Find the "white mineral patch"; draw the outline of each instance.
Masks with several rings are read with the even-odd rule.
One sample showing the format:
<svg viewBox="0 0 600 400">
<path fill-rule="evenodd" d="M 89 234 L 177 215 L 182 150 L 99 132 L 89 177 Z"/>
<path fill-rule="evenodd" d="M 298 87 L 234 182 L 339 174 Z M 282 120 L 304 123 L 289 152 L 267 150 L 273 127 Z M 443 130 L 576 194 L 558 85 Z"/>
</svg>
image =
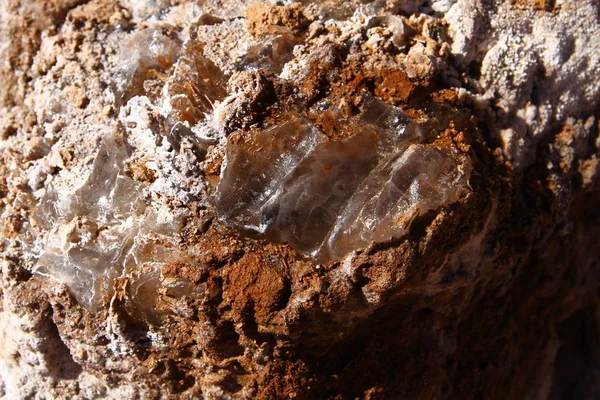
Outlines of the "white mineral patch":
<svg viewBox="0 0 600 400">
<path fill-rule="evenodd" d="M 568 116 L 584 114 L 598 108 L 598 83 L 600 79 L 600 40 L 597 23 L 599 17 L 597 4 L 590 0 L 585 0 L 557 5 L 554 12 L 537 11 L 530 7 L 526 9 L 511 5 L 507 2 L 499 4 L 494 12 L 484 11 L 477 3 L 467 0 L 458 0 L 446 15 L 453 41 L 452 52 L 467 64 L 483 55 L 479 80 L 480 92 L 474 95 L 499 110 L 493 117 L 501 135 L 504 153 L 518 167 L 527 167 L 535 157 L 535 148 L 542 139 L 560 127 Z"/>
</svg>

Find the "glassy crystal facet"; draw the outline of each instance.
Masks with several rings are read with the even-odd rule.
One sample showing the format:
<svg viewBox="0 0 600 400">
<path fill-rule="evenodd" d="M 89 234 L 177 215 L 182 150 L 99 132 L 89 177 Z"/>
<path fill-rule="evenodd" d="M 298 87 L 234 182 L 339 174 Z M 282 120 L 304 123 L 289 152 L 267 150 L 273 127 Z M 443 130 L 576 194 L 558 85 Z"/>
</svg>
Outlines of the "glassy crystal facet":
<svg viewBox="0 0 600 400">
<path fill-rule="evenodd" d="M 331 141 L 309 120 L 299 117 L 257 133 L 249 133 L 229 141 L 221 180 L 217 189 L 216 211 L 223 223 L 257 237 L 291 245 L 301 252 L 320 261 L 337 260 L 354 250 L 363 249 L 373 242 L 381 242 L 403 235 L 410 220 L 413 216 L 458 200 L 468 181 L 470 170 L 454 150 L 421 143 L 424 134 L 421 128 L 399 110 L 376 99 L 367 97 L 361 114 L 350 121 L 354 134 L 342 141 Z"/>
<path fill-rule="evenodd" d="M 165 238 L 174 231 L 178 231 L 177 223 L 160 223 L 155 212 L 146 208 L 142 196 L 143 184 L 135 181 L 123 174 L 123 163 L 127 154 L 124 146 L 116 143 L 113 137 L 109 135 L 104 138 L 89 177 L 83 186 L 70 195 L 60 196 L 53 187 L 49 188 L 34 217 L 37 226 L 47 232 L 44 247 L 35 269 L 37 274 L 55 279 L 66 284 L 79 302 L 90 309 L 97 308 L 105 294 L 110 293 L 114 279 L 126 270 L 132 271 L 147 266 L 176 260 L 177 251 L 165 249 Z M 148 249 L 154 249 L 153 257 L 147 258 Z"/>
</svg>

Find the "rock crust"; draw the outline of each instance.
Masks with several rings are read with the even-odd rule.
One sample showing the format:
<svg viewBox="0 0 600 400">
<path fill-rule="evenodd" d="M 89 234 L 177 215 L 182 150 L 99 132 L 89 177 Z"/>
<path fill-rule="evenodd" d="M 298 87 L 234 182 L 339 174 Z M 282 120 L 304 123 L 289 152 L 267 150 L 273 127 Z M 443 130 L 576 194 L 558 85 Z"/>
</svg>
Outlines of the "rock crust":
<svg viewBox="0 0 600 400">
<path fill-rule="evenodd" d="M 0 0 L 0 279 L 0 395 L 6 398 L 208 398 L 390 399 L 395 398 L 597 398 L 600 394 L 599 258 L 599 117 L 599 10 L 598 1 L 385 0 L 363 1 L 148 0 L 34 1 Z M 426 175 L 434 193 L 445 182 L 443 199 L 420 204 L 398 214 L 382 235 L 354 243 L 334 257 L 306 258 L 317 241 L 313 229 L 306 250 L 286 233 L 291 225 L 287 218 L 274 235 L 254 235 L 223 219 L 217 201 L 228 174 L 279 172 L 276 154 L 299 150 L 288 141 L 274 142 L 263 161 L 252 151 L 242 172 L 231 170 L 233 156 L 265 135 L 276 135 L 297 123 L 291 134 L 314 134 L 317 146 L 328 148 L 304 167 L 307 172 L 344 152 L 344 163 L 403 150 L 416 167 L 414 182 Z M 420 134 L 383 152 L 367 137 L 369 98 L 418 127 Z M 357 169 L 373 174 L 374 189 L 354 191 L 353 197 L 380 192 L 391 175 L 384 166 Z M 318 194 L 330 190 L 329 181 L 306 174 Z M 356 187 L 359 179 L 340 173 L 342 183 Z M 263 184 L 255 186 L 246 203 L 253 205 Z M 286 179 L 287 191 L 304 185 Z"/>
</svg>

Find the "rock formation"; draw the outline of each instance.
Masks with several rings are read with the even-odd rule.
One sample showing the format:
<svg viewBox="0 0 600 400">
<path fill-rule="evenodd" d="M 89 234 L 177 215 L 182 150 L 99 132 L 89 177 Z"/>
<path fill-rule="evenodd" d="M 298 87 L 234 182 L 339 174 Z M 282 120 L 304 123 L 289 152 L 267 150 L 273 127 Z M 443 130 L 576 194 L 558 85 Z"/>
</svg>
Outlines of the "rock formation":
<svg viewBox="0 0 600 400">
<path fill-rule="evenodd" d="M 478 398 L 589 399 L 600 397 L 600 224 L 600 113 L 600 5 L 597 0 L 366 0 L 339 1 L 175 0 L 0 0 L 0 395 L 7 399 L 30 398 L 383 399 Z"/>
</svg>

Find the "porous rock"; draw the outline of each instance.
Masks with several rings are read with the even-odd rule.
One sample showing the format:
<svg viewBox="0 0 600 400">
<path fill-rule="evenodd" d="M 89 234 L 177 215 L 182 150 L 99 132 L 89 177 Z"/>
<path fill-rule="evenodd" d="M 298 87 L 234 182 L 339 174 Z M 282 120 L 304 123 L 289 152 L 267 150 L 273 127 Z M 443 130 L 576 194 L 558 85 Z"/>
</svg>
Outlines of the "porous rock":
<svg viewBox="0 0 600 400">
<path fill-rule="evenodd" d="M 598 1 L 336 0 L 266 2 L 253 0 L 35 1 L 0 0 L 0 396 L 7 398 L 316 398 L 498 398 L 598 398 L 600 377 L 599 232 L 600 175 Z"/>
</svg>

